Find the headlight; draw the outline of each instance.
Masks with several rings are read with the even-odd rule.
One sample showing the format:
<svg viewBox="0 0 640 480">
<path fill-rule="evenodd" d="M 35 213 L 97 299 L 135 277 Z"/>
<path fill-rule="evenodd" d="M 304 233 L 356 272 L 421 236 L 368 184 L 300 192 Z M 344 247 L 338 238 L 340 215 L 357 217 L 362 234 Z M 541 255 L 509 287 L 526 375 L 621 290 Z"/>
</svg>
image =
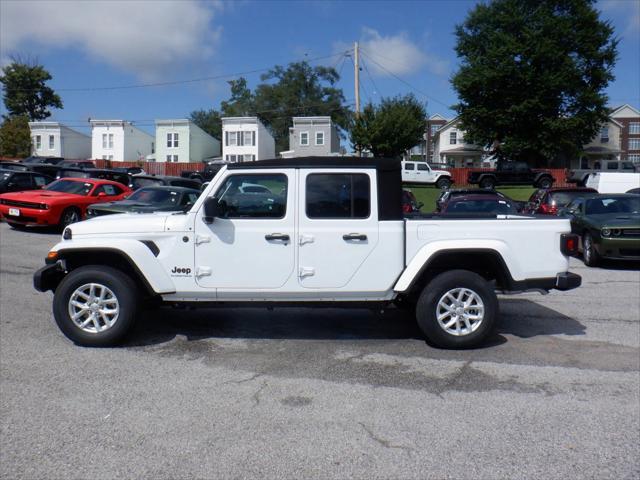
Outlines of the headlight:
<svg viewBox="0 0 640 480">
<path fill-rule="evenodd" d="M 620 236 L 621 234 L 621 230 L 619 229 L 613 229 L 612 232 L 613 235 L 616 236 Z"/>
<path fill-rule="evenodd" d="M 611 230 L 607 228 L 603 228 L 601 231 L 602 236 L 607 237 L 609 237 L 611 234 Z"/>
<path fill-rule="evenodd" d="M 63 239 L 66 240 L 71 240 L 72 238 L 72 233 L 71 229 L 67 227 L 64 231 L 63 234 Z"/>
</svg>

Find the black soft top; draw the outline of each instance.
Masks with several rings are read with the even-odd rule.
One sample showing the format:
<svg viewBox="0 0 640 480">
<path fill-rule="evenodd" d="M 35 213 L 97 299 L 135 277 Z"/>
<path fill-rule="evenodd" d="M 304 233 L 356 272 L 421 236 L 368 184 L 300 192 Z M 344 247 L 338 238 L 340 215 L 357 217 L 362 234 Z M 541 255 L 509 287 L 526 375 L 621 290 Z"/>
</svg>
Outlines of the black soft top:
<svg viewBox="0 0 640 480">
<path fill-rule="evenodd" d="M 377 172 L 378 208 L 378 220 L 403 220 L 402 202 L 401 163 L 399 159 L 346 156 L 333 156 L 331 157 L 299 157 L 288 159 L 277 159 L 261 160 L 253 162 L 243 162 L 227 164 L 228 170 L 267 169 L 289 168 L 300 169 L 343 168 L 347 169 L 362 168 L 375 168 Z"/>
</svg>

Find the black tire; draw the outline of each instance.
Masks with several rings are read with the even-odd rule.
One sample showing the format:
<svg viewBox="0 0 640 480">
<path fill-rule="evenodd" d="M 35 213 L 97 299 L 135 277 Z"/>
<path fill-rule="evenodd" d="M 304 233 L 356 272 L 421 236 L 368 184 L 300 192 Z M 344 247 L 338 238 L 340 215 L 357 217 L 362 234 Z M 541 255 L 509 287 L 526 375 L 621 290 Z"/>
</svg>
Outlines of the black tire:
<svg viewBox="0 0 640 480">
<path fill-rule="evenodd" d="M 451 186 L 452 182 L 450 178 L 446 177 L 440 177 L 436 182 L 436 187 L 442 190 L 447 189 Z"/>
<path fill-rule="evenodd" d="M 553 181 L 554 180 L 548 177 L 542 177 L 538 182 L 538 187 L 542 189 L 547 189 L 551 188 Z"/>
<path fill-rule="evenodd" d="M 78 345 L 90 347 L 106 347 L 118 345 L 133 325 L 136 318 L 138 301 L 136 284 L 129 276 L 118 270 L 110 267 L 99 265 L 92 265 L 78 268 L 70 272 L 61 282 L 55 291 L 53 303 L 53 313 L 58 326 L 65 336 Z M 108 288 L 117 300 L 119 311 L 113 325 L 100 332 L 89 332 L 82 329 L 72 320 L 69 311 L 69 303 L 74 292 L 81 287 L 91 283 L 95 283 Z M 87 327 L 91 328 L 91 324 Z"/>
<path fill-rule="evenodd" d="M 491 190 L 495 188 L 495 181 L 493 178 L 489 177 L 485 177 L 480 181 L 479 186 L 484 189 Z"/>
<path fill-rule="evenodd" d="M 432 279 L 423 290 L 419 298 L 416 309 L 416 317 L 418 325 L 429 343 L 442 348 L 460 349 L 478 347 L 490 335 L 494 328 L 498 315 L 498 301 L 495 293 L 492 284 L 476 273 L 464 270 L 453 270 L 440 274 Z M 484 314 L 476 328 L 472 323 L 470 333 L 464 333 L 465 326 L 461 329 L 462 335 L 457 335 L 447 332 L 437 319 L 439 303 L 447 293 L 458 289 L 466 289 L 472 291 L 481 301 L 484 307 Z M 468 312 L 474 312 L 473 308 Z M 472 297 L 467 297 L 468 301 Z"/>
<path fill-rule="evenodd" d="M 582 242 L 583 244 L 583 258 L 585 265 L 591 267 L 595 267 L 599 265 L 601 260 L 599 253 L 597 251 L 593 242 L 593 238 L 590 233 L 586 232 L 583 236 Z"/>
<path fill-rule="evenodd" d="M 81 214 L 80 210 L 75 207 L 69 207 L 62 212 L 59 223 L 59 227 L 63 229 L 70 224 L 75 223 L 81 220 Z"/>
</svg>

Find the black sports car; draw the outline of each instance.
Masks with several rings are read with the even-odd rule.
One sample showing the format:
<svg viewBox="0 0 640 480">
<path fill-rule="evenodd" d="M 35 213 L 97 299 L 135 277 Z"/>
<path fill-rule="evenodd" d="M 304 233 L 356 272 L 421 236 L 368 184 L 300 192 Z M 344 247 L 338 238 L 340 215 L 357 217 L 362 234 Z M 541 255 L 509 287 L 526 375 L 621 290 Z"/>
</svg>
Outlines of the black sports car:
<svg viewBox="0 0 640 480">
<path fill-rule="evenodd" d="M 94 204 L 89 206 L 87 210 L 87 216 L 92 217 L 111 214 L 131 212 L 142 213 L 148 213 L 160 211 L 184 211 L 190 208 L 198 198 L 201 192 L 198 190 L 181 187 L 163 186 L 154 186 L 141 188 L 131 194 L 128 198 L 118 201 Z"/>
</svg>

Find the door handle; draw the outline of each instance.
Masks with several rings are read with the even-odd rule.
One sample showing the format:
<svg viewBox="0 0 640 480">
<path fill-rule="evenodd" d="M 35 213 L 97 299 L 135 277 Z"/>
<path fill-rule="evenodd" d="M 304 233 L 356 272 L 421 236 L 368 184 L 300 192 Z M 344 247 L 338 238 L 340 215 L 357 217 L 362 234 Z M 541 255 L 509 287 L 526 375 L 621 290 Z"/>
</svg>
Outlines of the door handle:
<svg viewBox="0 0 640 480">
<path fill-rule="evenodd" d="M 283 241 L 287 242 L 290 240 L 290 236 L 288 234 L 276 233 L 271 233 L 273 234 L 269 234 L 265 235 L 265 239 L 268 241 Z"/>
<path fill-rule="evenodd" d="M 367 240 L 367 236 L 365 234 L 351 233 L 350 234 L 346 234 L 342 236 L 343 240 L 348 241 L 356 240 L 359 241 L 365 241 Z"/>
</svg>

